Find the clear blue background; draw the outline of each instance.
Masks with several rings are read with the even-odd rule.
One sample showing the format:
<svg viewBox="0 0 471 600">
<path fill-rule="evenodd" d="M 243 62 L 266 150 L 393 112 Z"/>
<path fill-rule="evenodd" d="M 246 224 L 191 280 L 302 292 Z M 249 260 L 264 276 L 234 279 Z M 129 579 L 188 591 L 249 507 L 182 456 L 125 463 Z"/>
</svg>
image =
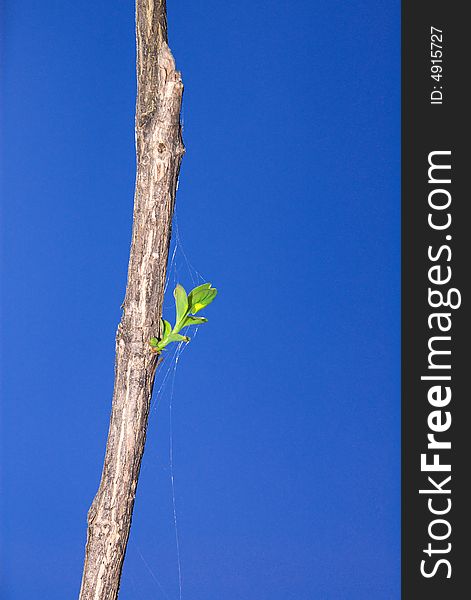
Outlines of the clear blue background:
<svg viewBox="0 0 471 600">
<path fill-rule="evenodd" d="M 176 204 L 180 240 L 171 269 L 169 292 L 176 278 L 189 288 L 193 282 L 184 256 L 221 291 L 207 313 L 209 320 L 180 358 L 172 391 L 174 364 L 169 354 L 159 377 L 170 373 L 152 416 L 120 596 L 121 600 L 179 599 L 178 573 L 169 460 L 169 402 L 173 407 L 173 469 L 184 600 L 389 600 L 399 598 L 399 119 L 400 9 L 398 1 L 169 1 L 170 43 L 185 82 L 184 137 L 187 146 Z M 2 600 L 76 598 L 80 584 L 87 510 L 99 483 L 112 394 L 115 332 L 124 295 L 131 226 L 134 176 L 134 8 L 132 0 L 4 1 L 2 11 L 2 337 Z"/>
</svg>

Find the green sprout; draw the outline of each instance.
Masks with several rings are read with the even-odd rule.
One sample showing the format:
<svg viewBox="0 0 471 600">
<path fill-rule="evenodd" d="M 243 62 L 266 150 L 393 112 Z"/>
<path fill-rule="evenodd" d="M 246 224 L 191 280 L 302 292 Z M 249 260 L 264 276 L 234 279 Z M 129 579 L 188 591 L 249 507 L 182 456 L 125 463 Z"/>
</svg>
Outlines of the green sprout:
<svg viewBox="0 0 471 600">
<path fill-rule="evenodd" d="M 182 329 L 188 326 L 201 324 L 207 322 L 207 319 L 203 317 L 197 317 L 194 315 L 207 306 L 213 301 L 217 294 L 217 289 L 211 287 L 211 283 L 205 283 L 193 289 L 188 295 L 183 287 L 179 284 L 175 287 L 174 294 L 176 309 L 176 321 L 174 327 L 166 320 L 162 319 L 162 338 L 152 337 L 149 342 L 152 352 L 160 354 L 169 343 L 176 342 L 190 342 L 190 337 L 179 333 Z"/>
</svg>

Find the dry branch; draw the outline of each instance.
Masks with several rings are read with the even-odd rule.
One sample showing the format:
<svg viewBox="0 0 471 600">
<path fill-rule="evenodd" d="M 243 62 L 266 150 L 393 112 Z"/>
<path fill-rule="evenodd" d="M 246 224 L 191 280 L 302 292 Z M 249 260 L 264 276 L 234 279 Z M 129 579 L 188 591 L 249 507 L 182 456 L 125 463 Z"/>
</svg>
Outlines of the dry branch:
<svg viewBox="0 0 471 600">
<path fill-rule="evenodd" d="M 116 336 L 115 379 L 110 423 L 101 482 L 88 514 L 88 531 L 80 600 L 113 600 L 117 598 L 123 562 L 130 530 L 134 501 L 145 441 L 149 409 L 156 368 L 156 355 L 150 352 L 149 339 L 159 331 L 176 189 L 181 159 L 184 151 L 181 135 L 180 114 L 183 85 L 167 43 L 166 0 L 136 0 L 137 69 L 136 138 L 137 169 L 132 237 L 124 311 Z"/>
</svg>

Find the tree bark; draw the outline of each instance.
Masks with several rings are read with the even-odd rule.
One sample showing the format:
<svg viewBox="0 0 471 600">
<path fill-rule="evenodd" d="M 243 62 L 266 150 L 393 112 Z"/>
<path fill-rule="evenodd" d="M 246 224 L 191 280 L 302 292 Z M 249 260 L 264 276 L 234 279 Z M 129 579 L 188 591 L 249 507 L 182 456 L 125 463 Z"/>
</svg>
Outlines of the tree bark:
<svg viewBox="0 0 471 600">
<path fill-rule="evenodd" d="M 116 335 L 115 379 L 110 423 L 101 482 L 88 514 L 88 531 L 80 600 L 113 600 L 117 598 L 123 562 L 129 535 L 136 490 L 145 441 L 148 417 L 157 361 L 149 346 L 149 338 L 159 334 L 172 220 L 179 169 L 184 149 L 181 135 L 180 114 L 183 85 L 167 43 L 166 0 L 136 0 L 137 74 L 136 137 L 137 171 L 134 205 L 133 227 L 124 310 Z"/>
</svg>

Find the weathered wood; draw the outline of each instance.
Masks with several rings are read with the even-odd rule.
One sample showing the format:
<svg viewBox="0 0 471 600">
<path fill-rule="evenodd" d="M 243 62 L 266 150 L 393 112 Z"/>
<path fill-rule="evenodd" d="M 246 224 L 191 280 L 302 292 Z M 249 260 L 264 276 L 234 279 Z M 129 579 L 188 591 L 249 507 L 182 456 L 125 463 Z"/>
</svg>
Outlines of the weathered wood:
<svg viewBox="0 0 471 600">
<path fill-rule="evenodd" d="M 137 69 L 136 136 L 137 171 L 134 205 L 133 227 L 126 293 L 123 314 L 116 336 L 115 379 L 111 417 L 101 482 L 88 514 L 88 531 L 80 600 L 113 600 L 117 598 L 123 562 L 130 530 L 134 502 L 145 441 L 149 409 L 156 367 L 156 355 L 149 350 L 149 338 L 159 333 L 172 220 L 179 169 L 184 149 L 181 136 L 180 113 L 183 85 L 167 43 L 166 6 L 164 0 L 136 0 Z"/>
</svg>

